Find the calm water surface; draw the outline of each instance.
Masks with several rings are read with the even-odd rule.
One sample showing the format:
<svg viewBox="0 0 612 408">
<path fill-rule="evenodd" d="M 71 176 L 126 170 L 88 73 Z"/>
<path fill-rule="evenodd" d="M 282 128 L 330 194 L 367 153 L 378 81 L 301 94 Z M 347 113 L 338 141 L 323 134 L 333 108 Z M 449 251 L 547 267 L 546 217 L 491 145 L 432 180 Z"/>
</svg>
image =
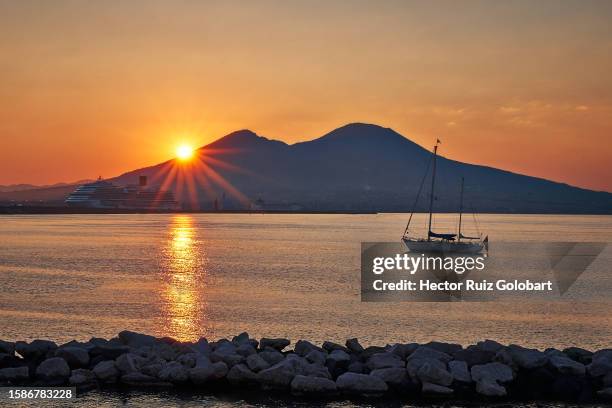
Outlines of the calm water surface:
<svg viewBox="0 0 612 408">
<path fill-rule="evenodd" d="M 612 302 L 594 301 L 589 295 L 592 285 L 612 285 L 610 244 L 591 266 L 606 271 L 588 284 L 573 286 L 574 300 L 549 302 L 429 303 L 360 303 L 360 242 L 365 241 L 397 241 L 403 232 L 407 215 L 285 215 L 183 214 L 179 215 L 25 215 L 0 217 L 0 337 L 7 340 L 49 338 L 59 342 L 75 339 L 87 340 L 92 336 L 112 337 L 124 328 L 188 341 L 203 336 L 214 339 L 247 331 L 254 336 L 275 336 L 344 342 L 347 337 L 357 337 L 366 344 L 439 340 L 467 344 L 486 338 L 541 348 L 577 345 L 591 349 L 612 346 Z M 488 233 L 492 242 L 513 241 L 612 241 L 612 216 L 481 215 L 478 220 L 480 229 Z M 439 230 L 453 227 L 456 217 L 442 214 L 435 219 Z M 416 225 L 425 224 L 425 215 L 417 215 Z"/>
</svg>

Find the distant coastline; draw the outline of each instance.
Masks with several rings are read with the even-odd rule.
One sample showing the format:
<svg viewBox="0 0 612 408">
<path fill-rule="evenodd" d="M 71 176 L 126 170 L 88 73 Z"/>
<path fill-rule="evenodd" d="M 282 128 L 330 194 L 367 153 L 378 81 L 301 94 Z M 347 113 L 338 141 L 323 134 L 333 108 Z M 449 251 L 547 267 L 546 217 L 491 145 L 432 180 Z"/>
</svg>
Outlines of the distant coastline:
<svg viewBox="0 0 612 408">
<path fill-rule="evenodd" d="M 409 214 L 411 210 L 399 211 L 331 210 L 249 210 L 232 209 L 212 210 L 166 210 L 162 209 L 158 210 L 144 209 L 108 209 L 86 208 L 63 207 L 47 206 L 0 206 L 0 215 L 34 215 L 38 214 L 42 215 L 63 214 L 271 214 L 345 214 L 349 215 L 370 214 Z M 607 212 L 567 212 L 561 213 L 552 211 L 526 212 L 487 211 L 480 214 L 506 214 L 510 215 L 514 214 L 537 215 L 612 215 L 612 208 Z M 440 211 L 436 214 L 455 214 L 455 212 Z"/>
</svg>

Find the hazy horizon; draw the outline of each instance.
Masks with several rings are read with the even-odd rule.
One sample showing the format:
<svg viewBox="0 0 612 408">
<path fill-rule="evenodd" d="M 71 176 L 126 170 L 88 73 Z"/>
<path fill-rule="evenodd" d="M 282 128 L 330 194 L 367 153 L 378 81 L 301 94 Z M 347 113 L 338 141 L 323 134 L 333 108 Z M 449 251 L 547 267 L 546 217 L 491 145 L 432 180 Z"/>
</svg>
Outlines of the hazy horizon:
<svg viewBox="0 0 612 408">
<path fill-rule="evenodd" d="M 238 129 L 250 129 L 262 136 L 291 143 L 313 139 L 347 123 L 359 121 L 391 128 L 427 149 L 437 137 L 443 140 L 443 154 L 454 160 L 488 166 L 595 190 L 612 191 L 612 180 L 608 175 L 612 140 L 612 27 L 612 3 L 601 1 L 484 2 L 435 2 L 389 1 L 378 4 L 366 2 L 290 2 L 260 1 L 247 3 L 217 2 L 104 2 L 0 2 L 0 84 L 0 183 L 37 185 L 113 176 L 168 160 L 180 142 L 200 147 Z"/>
</svg>

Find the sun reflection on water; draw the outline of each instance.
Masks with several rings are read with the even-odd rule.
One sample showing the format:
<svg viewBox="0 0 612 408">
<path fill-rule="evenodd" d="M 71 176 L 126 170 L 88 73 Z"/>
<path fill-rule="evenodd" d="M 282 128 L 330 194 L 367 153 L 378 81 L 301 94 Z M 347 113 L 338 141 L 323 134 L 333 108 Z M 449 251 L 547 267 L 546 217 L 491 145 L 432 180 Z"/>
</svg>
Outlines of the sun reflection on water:
<svg viewBox="0 0 612 408">
<path fill-rule="evenodd" d="M 165 325 L 160 331 L 175 339 L 183 341 L 196 339 L 202 335 L 203 330 L 202 323 L 205 317 L 205 303 L 203 297 L 203 280 L 206 273 L 204 255 L 198 239 L 193 217 L 189 215 L 176 215 L 171 219 L 167 246 L 164 251 L 162 271 L 165 283 L 162 295 L 164 307 Z"/>
</svg>

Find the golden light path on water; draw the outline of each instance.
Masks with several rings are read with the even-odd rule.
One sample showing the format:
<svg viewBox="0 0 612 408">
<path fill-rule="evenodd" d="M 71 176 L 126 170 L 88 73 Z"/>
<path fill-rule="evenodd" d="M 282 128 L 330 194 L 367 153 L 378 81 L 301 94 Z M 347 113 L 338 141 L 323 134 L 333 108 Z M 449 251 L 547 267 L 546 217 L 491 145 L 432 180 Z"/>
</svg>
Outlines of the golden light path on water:
<svg viewBox="0 0 612 408">
<path fill-rule="evenodd" d="M 201 330 L 200 324 L 205 319 L 205 306 L 203 289 L 203 279 L 206 272 L 205 265 L 205 259 L 201 249 L 193 219 L 191 215 L 177 215 L 172 218 L 169 230 L 168 244 L 165 250 L 162 271 L 165 282 L 162 294 L 166 327 L 161 328 L 167 335 L 181 341 L 190 340 L 199 337 Z"/>
</svg>

